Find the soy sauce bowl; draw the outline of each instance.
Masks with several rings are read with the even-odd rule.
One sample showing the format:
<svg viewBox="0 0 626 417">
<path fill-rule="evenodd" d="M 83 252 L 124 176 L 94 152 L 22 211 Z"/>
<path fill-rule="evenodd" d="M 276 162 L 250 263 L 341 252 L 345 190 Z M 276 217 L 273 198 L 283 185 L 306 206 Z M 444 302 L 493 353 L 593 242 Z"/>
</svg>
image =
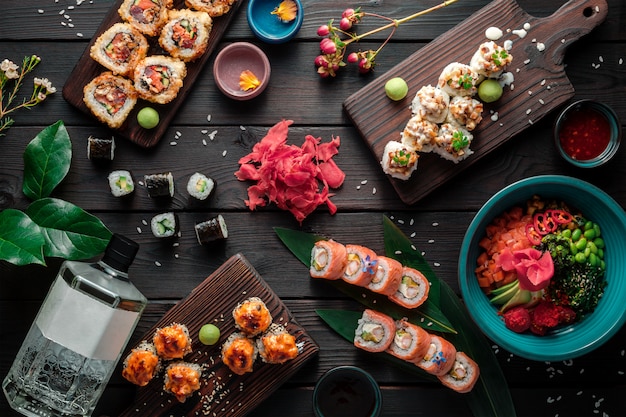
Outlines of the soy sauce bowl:
<svg viewBox="0 0 626 417">
<path fill-rule="evenodd" d="M 226 96 L 236 100 L 248 100 L 256 97 L 263 92 L 269 82 L 271 69 L 269 60 L 263 51 L 255 45 L 247 42 L 235 42 L 222 49 L 215 58 L 213 69 L 214 78 L 217 86 Z M 260 85 L 253 89 L 247 90 L 242 90 L 239 84 L 241 73 L 247 70 L 251 71 L 260 81 Z"/>
<path fill-rule="evenodd" d="M 340 416 L 363 417 L 379 417 L 382 406 L 382 394 L 379 386 L 373 377 L 367 372 L 360 368 L 352 366 L 339 366 L 328 371 L 322 376 L 315 386 L 313 394 L 313 409 L 316 417 L 336 417 Z"/>
<path fill-rule="evenodd" d="M 249 0 L 247 11 L 247 20 L 250 28 L 257 38 L 267 43 L 274 44 L 278 44 L 286 42 L 292 39 L 298 32 L 301 28 L 304 16 L 304 10 L 300 0 L 293 0 L 297 7 L 297 13 L 294 20 L 287 22 L 282 21 L 275 15 L 271 12 L 278 7 L 282 0 Z"/>
<path fill-rule="evenodd" d="M 612 159 L 619 149 L 621 138 L 621 125 L 618 117 L 612 108 L 605 104 L 594 100 L 586 99 L 570 103 L 558 116 L 554 125 L 553 134 L 556 148 L 563 159 L 572 165 L 579 168 L 593 168 L 603 165 Z"/>
</svg>

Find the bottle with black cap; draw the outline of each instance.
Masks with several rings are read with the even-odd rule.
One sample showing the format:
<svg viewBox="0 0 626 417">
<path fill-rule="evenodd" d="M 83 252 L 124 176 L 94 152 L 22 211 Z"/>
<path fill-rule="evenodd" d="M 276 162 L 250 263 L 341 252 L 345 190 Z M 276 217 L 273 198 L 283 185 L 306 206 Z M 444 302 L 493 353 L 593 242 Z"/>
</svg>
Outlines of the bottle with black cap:
<svg viewBox="0 0 626 417">
<path fill-rule="evenodd" d="M 141 293 L 128 279 L 128 270 L 139 248 L 137 243 L 121 235 L 114 234 L 109 242 L 102 259 L 95 263 L 64 261 L 26 337 L 2 386 L 10 405 L 26 416 L 49 417 L 87 416 L 91 415 L 147 303 L 147 299 Z"/>
</svg>

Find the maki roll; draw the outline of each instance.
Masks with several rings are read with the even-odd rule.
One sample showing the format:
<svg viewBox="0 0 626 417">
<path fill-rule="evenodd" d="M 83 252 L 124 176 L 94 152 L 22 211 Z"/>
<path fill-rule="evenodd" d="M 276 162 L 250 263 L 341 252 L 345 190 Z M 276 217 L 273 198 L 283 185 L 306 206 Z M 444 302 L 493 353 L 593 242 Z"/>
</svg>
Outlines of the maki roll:
<svg viewBox="0 0 626 417">
<path fill-rule="evenodd" d="M 395 332 L 393 341 L 387 351 L 387 352 L 400 359 L 414 363 L 422 360 L 426 354 L 430 346 L 430 335 L 427 331 L 420 327 L 404 319 L 395 321 Z"/>
<path fill-rule="evenodd" d="M 187 70 L 184 62 L 180 60 L 167 56 L 159 55 L 154 55 L 145 58 L 138 62 L 133 74 L 134 86 L 139 96 L 143 99 L 154 103 L 163 104 L 169 103 L 177 96 L 180 89 L 183 85 L 183 80 L 186 76 Z"/>
<path fill-rule="evenodd" d="M 436 376 L 443 375 L 449 372 L 452 368 L 454 364 L 456 355 L 456 349 L 453 344 L 441 337 L 436 335 L 430 334 L 430 342 L 427 352 L 421 360 L 414 362 L 417 366 L 429 373 Z"/>
<path fill-rule="evenodd" d="M 208 244 L 218 240 L 226 239 L 228 236 L 228 230 L 224 219 L 222 215 L 219 215 L 214 218 L 200 223 L 195 224 L 195 231 L 198 243 L 201 245 Z"/>
<path fill-rule="evenodd" d="M 457 163 L 465 159 L 474 153 L 470 148 L 470 145 L 473 139 L 473 135 L 465 129 L 449 123 L 446 123 L 440 126 L 438 135 L 435 139 L 435 146 L 433 147 L 433 151 L 443 158 L 452 162 Z"/>
<path fill-rule="evenodd" d="M 217 17 L 225 14 L 229 12 L 232 6 L 237 0 L 185 0 L 185 5 L 190 8 L 208 13 L 212 17 Z"/>
<path fill-rule="evenodd" d="M 416 269 L 408 267 L 403 267 L 401 281 L 395 293 L 389 296 L 389 299 L 395 303 L 409 309 L 416 308 L 425 302 L 428 296 L 430 284 L 425 276 L 421 272 Z"/>
<path fill-rule="evenodd" d="M 187 190 L 190 195 L 195 198 L 199 200 L 204 200 L 208 198 L 212 192 L 215 184 L 213 180 L 200 173 L 194 173 L 190 178 L 187 185 Z"/>
<path fill-rule="evenodd" d="M 178 217 L 176 213 L 170 212 L 155 215 L 151 220 L 151 229 L 154 236 L 158 238 L 165 238 L 173 236 L 179 232 L 179 226 Z"/>
<path fill-rule="evenodd" d="M 160 359 L 157 354 L 156 349 L 153 345 L 144 341 L 137 347 L 132 350 L 123 362 L 122 376 L 127 380 L 132 383 L 139 386 L 144 386 L 148 384 L 158 372 L 160 369 Z"/>
<path fill-rule="evenodd" d="M 253 371 L 253 366 L 258 354 L 258 351 L 255 342 L 241 333 L 236 332 L 231 334 L 222 346 L 221 355 L 223 363 L 234 373 L 238 375 L 242 375 Z"/>
<path fill-rule="evenodd" d="M 439 375 L 438 378 L 444 386 L 450 388 L 459 393 L 466 393 L 472 390 L 478 379 L 480 374 L 480 369 L 476 362 L 473 360 L 463 352 L 456 352 L 454 363 L 449 372 L 443 375 Z"/>
<path fill-rule="evenodd" d="M 192 342 L 187 328 L 184 324 L 172 323 L 171 325 L 157 329 L 153 337 L 153 343 L 159 356 L 164 359 L 168 360 L 173 359 L 180 359 L 192 351 Z"/>
<path fill-rule="evenodd" d="M 114 159 L 115 143 L 114 136 L 109 139 L 102 139 L 91 136 L 89 136 L 87 142 L 87 158 L 91 160 L 101 160 L 110 161 Z"/>
<path fill-rule="evenodd" d="M 342 244 L 333 240 L 318 240 L 314 245 L 311 252 L 310 273 L 311 277 L 316 278 L 320 278 L 333 280 L 341 278 L 345 270 L 348 263 L 348 256 L 346 247 Z"/>
<path fill-rule="evenodd" d="M 438 125 L 431 121 L 425 119 L 419 114 L 415 114 L 410 118 L 401 135 L 401 144 L 414 151 L 421 152 L 430 152 L 432 148 L 439 129 Z"/>
<path fill-rule="evenodd" d="M 128 23 L 116 23 L 98 37 L 90 49 L 90 57 L 117 75 L 126 76 L 131 76 L 138 61 L 142 59 L 147 55 L 149 46 L 146 38 L 141 32 Z"/>
<path fill-rule="evenodd" d="M 296 338 L 292 335 L 288 333 L 284 326 L 273 323 L 265 333 L 256 340 L 257 348 L 260 356 L 263 362 L 273 364 L 280 364 L 296 358 L 299 352 L 296 342 Z"/>
<path fill-rule="evenodd" d="M 440 88 L 434 87 L 431 85 L 427 85 L 422 87 L 416 94 L 411 104 L 411 108 L 414 115 L 418 115 L 423 119 L 435 123 L 442 123 L 445 119 L 447 114 L 450 98 L 449 94 Z"/>
<path fill-rule="evenodd" d="M 391 295 L 396 292 L 402 279 L 403 266 L 399 261 L 385 256 L 378 256 L 377 259 L 376 271 L 370 282 L 367 286 L 367 288 L 374 292 L 386 295 Z"/>
<path fill-rule="evenodd" d="M 361 245 L 348 244 L 346 245 L 347 259 L 347 264 L 341 279 L 347 282 L 354 285 L 365 287 L 370 283 L 376 271 L 377 263 L 377 254 L 372 250 Z"/>
<path fill-rule="evenodd" d="M 168 9 L 172 7 L 172 0 L 124 0 L 118 11 L 120 17 L 142 33 L 149 36 L 156 36 L 167 20 Z"/>
<path fill-rule="evenodd" d="M 134 184 L 132 176 L 130 172 L 125 170 L 117 170 L 112 172 L 108 176 L 108 181 L 112 194 L 116 197 L 120 197 L 125 196 L 131 194 L 134 190 Z"/>
<path fill-rule="evenodd" d="M 466 129 L 467 130 L 472 132 L 482 119 L 483 103 L 468 96 L 455 96 L 450 102 L 447 118 L 447 123 L 455 124 Z"/>
<path fill-rule="evenodd" d="M 146 175 L 144 177 L 144 183 L 150 197 L 154 198 L 163 197 L 173 197 L 175 189 L 173 176 L 170 171 L 165 173 L 162 173 Z"/>
<path fill-rule="evenodd" d="M 266 331 L 272 323 L 273 319 L 268 309 L 263 301 L 257 297 L 251 297 L 238 304 L 234 309 L 232 313 L 235 323 L 236 328 L 248 336 L 253 337 Z"/>
<path fill-rule="evenodd" d="M 404 180 L 408 180 L 413 173 L 417 168 L 418 160 L 419 156 L 416 151 L 404 144 L 396 141 L 389 141 L 385 146 L 382 157 L 381 164 L 384 172 L 394 178 Z"/>
<path fill-rule="evenodd" d="M 173 394 L 180 403 L 184 403 L 195 392 L 199 390 L 201 385 L 201 380 L 202 368 L 199 364 L 181 361 L 177 361 L 167 366 L 165 373 L 163 391 Z"/>
<path fill-rule="evenodd" d="M 392 318 L 382 313 L 370 309 L 366 309 L 358 321 L 357 329 L 355 330 L 354 345 L 359 348 L 371 352 L 383 352 L 388 349 L 393 340 L 395 332 L 395 324 Z"/>
<path fill-rule="evenodd" d="M 163 28 L 158 41 L 162 48 L 169 53 L 172 57 L 180 59 L 186 62 L 193 61 L 199 57 L 206 51 L 212 26 L 212 18 L 205 12 L 184 9 L 182 10 L 170 10 L 168 13 L 168 21 Z"/>
<path fill-rule="evenodd" d="M 440 88 L 451 96 L 464 96 L 477 94 L 477 86 L 480 78 L 478 73 L 468 65 L 456 62 L 454 62 L 447 65 L 439 76 L 438 83 L 438 87 Z"/>
<path fill-rule="evenodd" d="M 496 78 L 500 76 L 506 66 L 512 62 L 513 56 L 504 48 L 493 41 L 489 41 L 481 44 L 470 60 L 470 67 L 479 74 L 489 78 Z"/>
<path fill-rule="evenodd" d="M 120 76 L 116 76 L 112 72 L 108 71 L 96 77 L 86 85 L 83 90 L 83 100 L 85 104 L 96 118 L 113 129 L 118 128 L 122 125 L 136 104 L 138 95 L 132 83 L 128 80 Z"/>
</svg>

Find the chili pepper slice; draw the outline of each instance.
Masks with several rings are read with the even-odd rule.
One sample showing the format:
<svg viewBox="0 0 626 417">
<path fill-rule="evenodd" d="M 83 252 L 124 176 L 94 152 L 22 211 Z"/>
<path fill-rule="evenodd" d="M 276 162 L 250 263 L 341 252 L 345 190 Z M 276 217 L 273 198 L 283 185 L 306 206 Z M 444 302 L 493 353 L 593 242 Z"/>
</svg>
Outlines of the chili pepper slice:
<svg viewBox="0 0 626 417">
<path fill-rule="evenodd" d="M 558 209 L 549 210 L 551 211 L 551 216 L 557 224 L 565 224 L 569 223 L 574 220 L 574 217 L 568 212 L 564 210 Z"/>
<path fill-rule="evenodd" d="M 528 223 L 525 228 L 525 232 L 526 236 L 530 242 L 533 246 L 536 246 L 541 244 L 542 237 L 535 228 L 533 223 Z"/>
<path fill-rule="evenodd" d="M 555 231 L 558 226 L 556 222 L 552 217 L 549 210 L 542 213 L 536 213 L 533 217 L 533 225 L 536 231 L 542 236 L 550 233 Z"/>
</svg>

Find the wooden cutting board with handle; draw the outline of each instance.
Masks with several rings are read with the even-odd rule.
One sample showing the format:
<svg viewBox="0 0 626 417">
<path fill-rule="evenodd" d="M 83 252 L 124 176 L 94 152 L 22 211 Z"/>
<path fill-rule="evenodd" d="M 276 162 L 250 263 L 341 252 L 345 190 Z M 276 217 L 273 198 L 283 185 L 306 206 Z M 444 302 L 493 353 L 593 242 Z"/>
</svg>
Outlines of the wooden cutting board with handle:
<svg viewBox="0 0 626 417">
<path fill-rule="evenodd" d="M 418 90 L 425 85 L 436 85 L 441 72 L 446 65 L 452 62 L 468 63 L 481 43 L 488 41 L 484 30 L 493 26 L 501 29 L 505 34 L 497 43 L 502 46 L 505 40 L 512 41 L 511 53 L 513 60 L 506 70 L 514 75 L 513 88 L 505 87 L 501 100 L 484 106 L 483 119 L 473 133 L 474 139 L 471 145 L 474 154 L 457 164 L 443 159 L 434 154 L 422 153 L 416 170 L 408 181 L 388 177 L 404 204 L 412 205 L 538 121 L 573 97 L 574 89 L 566 75 L 563 60 L 568 46 L 601 24 L 607 16 L 608 6 L 605 0 L 570 0 L 550 16 L 539 18 L 529 15 L 513 0 L 495 0 L 425 46 L 345 100 L 344 109 L 376 157 L 380 160 L 386 143 L 391 140 L 401 140 L 400 134 L 411 116 L 410 104 Z M 406 99 L 395 102 L 386 97 L 384 86 L 387 80 L 394 77 L 402 77 L 410 87 Z M 525 25 L 527 29 L 524 37 L 518 36 Z"/>
</svg>

